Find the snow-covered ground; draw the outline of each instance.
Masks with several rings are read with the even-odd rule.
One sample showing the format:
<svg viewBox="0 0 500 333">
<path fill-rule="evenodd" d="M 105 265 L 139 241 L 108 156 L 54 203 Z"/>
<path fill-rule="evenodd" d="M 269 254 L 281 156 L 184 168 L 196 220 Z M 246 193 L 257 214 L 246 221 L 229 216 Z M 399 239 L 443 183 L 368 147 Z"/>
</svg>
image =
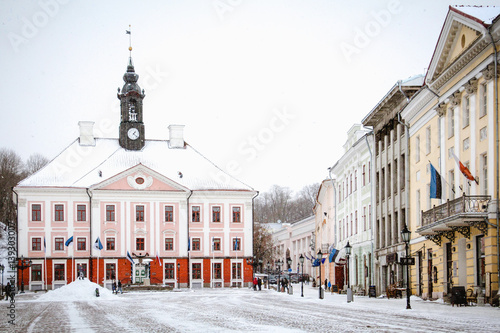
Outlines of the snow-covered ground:
<svg viewBox="0 0 500 333">
<path fill-rule="evenodd" d="M 455 307 L 439 302 L 423 301 L 416 297 L 411 298 L 412 310 L 406 310 L 406 299 L 377 299 L 365 297 L 355 297 L 353 303 L 347 303 L 346 296 L 327 293 L 322 301 L 318 297 L 318 289 L 304 285 L 304 297 L 300 297 L 300 284 L 294 284 L 294 294 L 290 295 L 270 290 L 254 291 L 248 288 L 236 289 L 221 289 L 185 290 L 166 292 L 132 292 L 121 295 L 109 295 L 109 291 L 101 290 L 102 297 L 96 298 L 94 293 L 96 285 L 88 281 L 77 281 L 67 286 L 47 293 L 27 293 L 16 296 L 15 331 L 20 332 L 241 332 L 363 332 L 367 331 L 380 332 L 500 332 L 500 309 L 489 307 Z M 0 332 L 15 330 L 7 323 L 8 303 L 4 301 L 0 305 Z"/>
</svg>

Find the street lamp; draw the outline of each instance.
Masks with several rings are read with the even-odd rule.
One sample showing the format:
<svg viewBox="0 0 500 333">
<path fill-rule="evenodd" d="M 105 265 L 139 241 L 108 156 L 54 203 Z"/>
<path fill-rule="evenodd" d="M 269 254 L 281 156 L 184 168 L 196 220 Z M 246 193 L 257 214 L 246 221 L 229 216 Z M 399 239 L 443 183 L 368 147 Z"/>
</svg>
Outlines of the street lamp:
<svg viewBox="0 0 500 333">
<path fill-rule="evenodd" d="M 353 299 L 352 295 L 352 291 L 350 288 L 350 283 L 349 264 L 349 258 L 351 253 L 352 247 L 349 243 L 349 241 L 348 241 L 345 247 L 347 259 L 347 301 L 348 303 L 352 301 Z"/>
<path fill-rule="evenodd" d="M 319 270 L 319 299 L 323 299 L 322 287 L 321 278 L 321 267 L 322 253 L 320 248 L 317 253 L 317 259 L 319 262 L 319 266 L 318 264 Z"/>
<path fill-rule="evenodd" d="M 299 257 L 299 261 L 302 267 L 301 284 L 301 297 L 304 297 L 303 290 L 303 281 L 304 277 L 303 268 L 304 260 L 304 256 L 301 254 Z"/>
<path fill-rule="evenodd" d="M 0 294 L 1 298 L 0 299 L 3 299 L 3 274 L 5 266 L 1 264 L 0 265 L 0 271 L 2 276 L 1 281 L 1 285 Z"/>
<path fill-rule="evenodd" d="M 408 260 L 409 256 L 409 244 L 411 235 L 411 231 L 407 229 L 409 228 L 405 225 L 403 230 L 401 231 L 401 235 L 404 242 L 405 242 L 406 258 L 406 272 L 407 278 L 406 285 L 407 305 L 406 309 L 411 309 L 410 300 L 410 292 L 411 294 L 410 285 L 410 280 Z"/>
<path fill-rule="evenodd" d="M 283 266 L 283 261 L 281 261 L 280 259 L 276 261 L 276 265 L 278 270 L 278 278 L 277 291 L 280 292 L 280 284 L 281 268 L 282 264 Z"/>
<path fill-rule="evenodd" d="M 290 258 L 287 259 L 288 267 L 289 268 L 291 268 L 292 263 L 292 259 Z"/>
<path fill-rule="evenodd" d="M 181 264 L 179 262 L 177 265 L 177 277 L 178 287 L 180 290 L 180 268 Z"/>
<path fill-rule="evenodd" d="M 271 268 L 271 264 L 269 261 L 267 264 L 267 286 L 269 291 L 270 285 L 270 278 L 269 273 Z"/>
<path fill-rule="evenodd" d="M 25 269 L 31 267 L 32 261 L 30 260 L 24 259 L 24 257 L 22 255 L 20 259 L 20 264 L 18 264 L 18 269 L 20 269 L 22 273 L 21 284 L 21 292 L 19 293 L 24 293 L 24 274 L 23 274 Z"/>
</svg>

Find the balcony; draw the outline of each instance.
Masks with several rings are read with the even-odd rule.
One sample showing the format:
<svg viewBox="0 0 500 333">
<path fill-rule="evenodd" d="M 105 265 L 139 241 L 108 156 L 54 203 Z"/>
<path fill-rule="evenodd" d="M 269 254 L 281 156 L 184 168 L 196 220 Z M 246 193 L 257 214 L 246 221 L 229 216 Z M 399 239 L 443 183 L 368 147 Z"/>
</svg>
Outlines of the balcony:
<svg viewBox="0 0 500 333">
<path fill-rule="evenodd" d="M 421 227 L 415 231 L 421 235 L 431 240 L 441 247 L 441 237 L 443 236 L 453 242 L 455 239 L 455 231 L 470 239 L 470 227 L 475 227 L 486 235 L 488 227 L 486 222 L 488 217 L 488 203 L 491 197 L 484 195 L 480 195 L 468 196 L 464 194 L 463 196 L 447 202 L 422 213 L 421 222 Z"/>
</svg>

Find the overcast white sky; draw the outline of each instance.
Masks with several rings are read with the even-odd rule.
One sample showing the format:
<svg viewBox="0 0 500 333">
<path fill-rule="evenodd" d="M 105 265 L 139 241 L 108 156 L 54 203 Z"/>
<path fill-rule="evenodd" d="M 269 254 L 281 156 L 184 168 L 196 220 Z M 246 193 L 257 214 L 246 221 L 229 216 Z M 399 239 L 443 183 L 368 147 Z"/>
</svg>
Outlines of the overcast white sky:
<svg viewBox="0 0 500 333">
<path fill-rule="evenodd" d="M 273 183 L 298 190 L 307 185 L 322 181 L 327 175 L 327 169 L 340 158 L 348 129 L 355 123 L 359 123 L 398 80 L 424 73 L 430 61 L 449 6 L 453 4 L 492 4 L 496 1 L 472 1 L 464 2 L 383 0 L 379 1 L 295 0 L 105 1 L 40 0 L 36 1 L 0 0 L 0 70 L 2 77 L 0 100 L 2 104 L 0 128 L 0 146 L 15 150 L 25 161 L 32 153 L 39 153 L 51 159 L 78 137 L 79 120 L 93 120 L 102 137 L 118 137 L 119 115 L 117 88 L 122 86 L 129 54 L 128 25 L 132 25 L 132 55 L 141 88 L 145 89 L 144 114 L 147 139 L 168 139 L 168 124 L 184 124 L 186 141 L 221 167 L 259 191 L 266 191 Z"/>
</svg>

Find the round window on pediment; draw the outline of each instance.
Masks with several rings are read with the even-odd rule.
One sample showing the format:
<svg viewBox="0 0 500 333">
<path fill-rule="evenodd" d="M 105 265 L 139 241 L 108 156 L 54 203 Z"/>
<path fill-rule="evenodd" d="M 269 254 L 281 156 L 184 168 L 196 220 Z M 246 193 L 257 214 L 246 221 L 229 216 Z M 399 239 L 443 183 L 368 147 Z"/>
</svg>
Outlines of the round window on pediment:
<svg viewBox="0 0 500 333">
<path fill-rule="evenodd" d="M 144 178 L 140 177 L 137 177 L 135 180 L 136 183 L 140 185 L 142 185 L 144 182 Z"/>
</svg>

